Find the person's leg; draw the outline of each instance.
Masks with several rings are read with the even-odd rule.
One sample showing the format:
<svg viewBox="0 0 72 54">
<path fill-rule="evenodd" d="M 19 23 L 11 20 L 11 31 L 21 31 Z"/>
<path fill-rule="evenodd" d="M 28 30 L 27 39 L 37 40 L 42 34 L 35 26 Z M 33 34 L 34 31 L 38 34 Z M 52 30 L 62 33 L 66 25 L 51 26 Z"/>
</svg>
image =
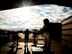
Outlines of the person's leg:
<svg viewBox="0 0 72 54">
<path fill-rule="evenodd" d="M 26 45 L 26 37 L 25 39 L 25 47 Z"/>
<path fill-rule="evenodd" d="M 45 39 L 45 43 L 44 46 L 47 47 L 47 39 Z"/>
<path fill-rule="evenodd" d="M 28 45 L 28 41 L 29 39 L 27 37 L 27 47 Z"/>
</svg>

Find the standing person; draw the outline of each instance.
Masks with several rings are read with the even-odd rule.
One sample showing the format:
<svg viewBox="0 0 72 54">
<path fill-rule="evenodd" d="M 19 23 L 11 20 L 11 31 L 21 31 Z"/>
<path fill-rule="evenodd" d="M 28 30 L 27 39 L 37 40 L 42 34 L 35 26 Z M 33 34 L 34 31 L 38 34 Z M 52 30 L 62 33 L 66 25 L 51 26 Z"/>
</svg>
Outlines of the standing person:
<svg viewBox="0 0 72 54">
<path fill-rule="evenodd" d="M 25 47 L 27 45 L 28 47 L 28 43 L 30 31 L 27 29 L 24 31 L 25 37 Z"/>
<path fill-rule="evenodd" d="M 44 33 L 46 33 L 47 34 L 45 38 L 45 43 L 43 47 L 41 48 L 43 48 L 45 53 L 50 53 L 51 49 L 50 51 L 51 43 L 51 41 L 50 32 L 51 34 L 50 29 L 49 20 L 47 18 L 43 20 L 44 24 L 43 27 L 35 34 L 38 35 Z"/>
<path fill-rule="evenodd" d="M 33 41 L 33 43 L 35 47 L 37 43 L 36 39 L 37 35 L 36 37 L 35 32 L 33 32 L 34 43 Z"/>
</svg>

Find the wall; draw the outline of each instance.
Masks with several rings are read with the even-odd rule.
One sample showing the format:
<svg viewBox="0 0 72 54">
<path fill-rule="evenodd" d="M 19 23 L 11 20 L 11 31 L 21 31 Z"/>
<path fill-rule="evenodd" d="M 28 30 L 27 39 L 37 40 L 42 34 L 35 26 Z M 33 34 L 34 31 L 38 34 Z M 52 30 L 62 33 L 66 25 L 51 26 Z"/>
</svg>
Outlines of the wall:
<svg viewBox="0 0 72 54">
<path fill-rule="evenodd" d="M 69 17 L 62 21 L 62 45 L 68 47 L 68 48 L 72 48 L 72 16 Z"/>
</svg>

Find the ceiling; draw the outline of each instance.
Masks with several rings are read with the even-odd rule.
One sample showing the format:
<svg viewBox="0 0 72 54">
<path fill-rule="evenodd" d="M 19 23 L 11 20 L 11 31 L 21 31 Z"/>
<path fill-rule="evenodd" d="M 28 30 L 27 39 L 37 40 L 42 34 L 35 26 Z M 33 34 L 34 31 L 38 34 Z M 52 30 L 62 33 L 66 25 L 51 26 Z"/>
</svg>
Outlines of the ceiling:
<svg viewBox="0 0 72 54">
<path fill-rule="evenodd" d="M 72 4 L 70 0 L 57 0 L 59 1 L 53 0 L 0 0 L 0 29 L 16 30 L 22 30 L 26 28 L 33 29 L 33 28 L 40 29 L 42 27 L 43 23 L 42 24 L 43 19 L 47 17 L 50 21 L 51 22 L 55 23 L 56 22 L 60 22 L 71 15 L 72 15 L 72 6 L 71 8 Z M 29 6 L 31 7 L 26 7 Z"/>
<path fill-rule="evenodd" d="M 72 5 L 71 0 L 57 0 L 59 1 L 53 0 L 0 0 L 0 10 L 12 9 L 13 8 L 18 8 L 16 5 L 18 4 L 19 6 L 21 1 L 22 2 L 28 1 L 32 2 L 32 5 L 36 5 L 45 4 L 57 4 L 58 5 L 71 7 Z"/>
<path fill-rule="evenodd" d="M 67 18 L 71 15 L 72 15 L 72 8 L 70 7 L 61 6 L 57 5 L 49 4 L 45 4 L 43 5 L 39 5 L 27 7 L 23 7 L 11 9 L 5 10 L 0 11 L 0 29 L 14 30 L 24 30 L 28 28 L 31 29 L 40 29 L 43 25 L 43 19 L 48 18 L 50 22 L 55 23 L 61 23 L 61 21 Z"/>
</svg>

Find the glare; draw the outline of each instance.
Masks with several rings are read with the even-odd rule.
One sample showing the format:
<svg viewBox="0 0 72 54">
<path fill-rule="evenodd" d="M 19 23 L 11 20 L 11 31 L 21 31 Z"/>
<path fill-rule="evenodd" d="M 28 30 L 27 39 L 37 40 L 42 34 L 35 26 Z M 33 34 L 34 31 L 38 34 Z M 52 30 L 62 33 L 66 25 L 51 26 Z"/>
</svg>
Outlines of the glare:
<svg viewBox="0 0 72 54">
<path fill-rule="evenodd" d="M 18 8 L 23 7 L 28 7 L 32 5 L 32 4 L 31 0 L 23 0 L 15 5 L 17 6 L 15 7 L 20 7 Z"/>
<path fill-rule="evenodd" d="M 38 23 L 42 17 L 38 14 L 37 13 L 31 12 L 31 7 L 22 7 L 22 8 L 10 9 L 10 10 L 0 11 L 0 13 L 1 15 L 0 16 L 1 18 L 6 18 L 7 19 L 1 22 L 0 24 L 3 22 L 3 23 L 10 23 L 10 22 L 18 24 L 19 26 L 17 26 L 15 27 L 15 26 L 7 26 L 6 25 L 3 27 L 2 25 L 0 28 L 8 29 L 7 28 L 10 29 L 10 28 L 12 29 L 13 28 L 15 29 L 15 28 L 31 28 L 31 29 L 35 27 L 37 27 L 37 28 L 42 27 L 41 25 L 38 24 L 42 24 L 42 22 Z M 35 26 L 35 22 L 37 25 Z M 37 18 L 40 18 L 39 20 Z M 6 17 L 7 17 L 7 18 Z M 32 26 L 31 26 L 32 25 Z M 9 28 L 8 28 L 9 27 Z"/>
<path fill-rule="evenodd" d="M 0 29 L 4 29 L 13 30 L 23 30 L 27 28 L 32 29 L 38 29 L 42 28 L 43 24 L 43 19 L 48 18 L 50 22 L 57 23 L 61 23 L 62 20 L 70 16 L 71 14 L 72 16 L 72 14 L 69 13 L 72 13 L 72 10 L 67 11 L 69 12 L 64 13 L 63 11 L 64 7 L 63 6 L 53 5 L 48 5 L 50 6 L 46 5 L 47 6 L 43 5 L 39 5 L 37 6 L 30 6 L 22 7 L 18 6 L 21 8 L 18 8 L 7 10 L 0 11 Z M 67 7 L 68 9 L 70 8 L 68 7 Z"/>
</svg>

